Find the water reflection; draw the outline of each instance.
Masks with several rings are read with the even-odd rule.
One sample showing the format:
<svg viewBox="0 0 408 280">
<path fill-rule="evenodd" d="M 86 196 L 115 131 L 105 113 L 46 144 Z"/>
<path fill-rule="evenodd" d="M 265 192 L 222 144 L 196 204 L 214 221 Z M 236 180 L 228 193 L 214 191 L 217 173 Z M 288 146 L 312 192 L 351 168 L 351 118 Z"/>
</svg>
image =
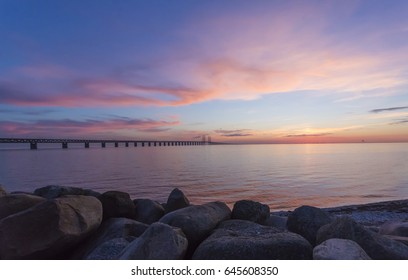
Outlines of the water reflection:
<svg viewBox="0 0 408 280">
<path fill-rule="evenodd" d="M 92 188 L 101 192 L 113 189 L 129 192 L 133 198 L 152 198 L 164 203 L 172 187 L 181 187 L 193 203 L 201 203 L 218 200 L 231 204 L 240 199 L 251 199 L 269 204 L 272 209 L 290 209 L 305 204 L 319 206 L 329 206 L 377 201 L 387 199 L 399 199 L 408 197 L 408 144 L 324 144 L 320 145 L 233 145 L 229 146 L 125 148 L 53 149 L 32 151 L 28 150 L 0 150 L 0 183 L 6 186 L 9 191 L 17 190 L 30 191 L 36 188 L 51 184 L 71 185 Z"/>
</svg>

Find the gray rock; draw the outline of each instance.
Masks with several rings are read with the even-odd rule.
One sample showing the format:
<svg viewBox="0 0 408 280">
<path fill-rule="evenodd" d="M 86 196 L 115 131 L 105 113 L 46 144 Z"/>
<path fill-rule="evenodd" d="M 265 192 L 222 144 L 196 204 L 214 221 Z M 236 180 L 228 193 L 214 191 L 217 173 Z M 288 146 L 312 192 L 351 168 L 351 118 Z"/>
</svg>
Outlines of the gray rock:
<svg viewBox="0 0 408 280">
<path fill-rule="evenodd" d="M 39 188 L 33 191 L 35 195 L 43 197 L 47 199 L 52 199 L 60 197 L 66 195 L 77 195 L 92 196 L 97 197 L 101 194 L 99 193 L 89 189 L 85 189 L 76 187 L 72 187 L 55 185 L 50 185 L 45 187 Z"/>
<path fill-rule="evenodd" d="M 202 205 L 191 206 L 174 211 L 165 215 L 160 221 L 162 223 L 168 224 L 175 227 L 181 228 L 188 240 L 189 244 L 187 255 L 188 257 L 192 255 L 197 246 L 204 240 L 219 223 L 230 218 L 231 211 L 225 203 L 221 202 L 213 202 Z"/>
<path fill-rule="evenodd" d="M 312 259 L 312 247 L 306 239 L 296 233 L 287 232 L 268 226 L 263 226 L 253 222 L 241 220 L 229 220 L 224 222 L 205 240 L 200 244 L 193 255 L 193 259 L 207 259 L 211 260 L 218 259 L 232 260 L 245 259 L 255 260 L 264 259 L 281 259 L 285 260 L 294 259 Z"/>
<path fill-rule="evenodd" d="M 391 221 L 393 222 L 388 222 L 384 224 L 380 227 L 379 233 L 386 235 L 400 236 L 404 237 L 408 237 L 408 222 L 396 221 Z"/>
<path fill-rule="evenodd" d="M 355 242 L 351 240 L 332 238 L 334 239 L 329 239 L 320 244 L 313 249 L 313 259 L 316 260 L 369 260 L 371 259 L 361 247 Z"/>
<path fill-rule="evenodd" d="M 128 246 L 130 242 L 124 238 L 115 238 L 107 241 L 103 243 L 99 246 L 86 257 L 87 260 L 114 260 L 118 259 L 118 255 Z"/>
<path fill-rule="evenodd" d="M 23 194 L 9 194 L 11 195 L 0 196 L 0 220 L 8 216 L 25 210 L 45 201 L 46 199 L 38 196 Z"/>
<path fill-rule="evenodd" d="M 125 248 L 120 255 L 118 259 L 133 260 L 176 260 L 183 259 L 186 253 L 188 245 L 187 239 L 181 230 L 162 223 L 153 223 L 140 237 L 136 239 Z"/>
<path fill-rule="evenodd" d="M 148 227 L 148 225 L 141 223 L 137 221 L 125 218 L 112 218 L 103 222 L 97 231 L 92 235 L 87 238 L 76 251 L 72 254 L 71 259 L 87 259 L 92 252 L 97 248 L 103 244 L 113 239 L 121 238 L 126 240 L 131 241 L 135 238 L 141 236 Z"/>
<path fill-rule="evenodd" d="M 329 239 L 336 238 L 353 240 L 373 259 L 381 260 L 392 259 L 408 259 L 408 246 L 385 237 L 380 234 L 371 231 L 356 223 L 355 221 L 348 217 L 341 217 L 320 228 L 317 234 L 317 243 L 319 244 Z"/>
<path fill-rule="evenodd" d="M 166 213 L 167 213 L 183 208 L 184 208 L 190 205 L 190 203 L 189 201 L 182 191 L 177 188 L 176 188 L 174 189 L 173 189 L 169 196 L 166 205 L 166 209 L 165 207 Z"/>
<path fill-rule="evenodd" d="M 109 191 L 102 194 L 98 197 L 101 202 L 103 206 L 103 219 L 106 220 L 110 218 L 122 217 L 126 218 L 135 219 L 135 206 L 128 193 L 117 191 Z"/>
<path fill-rule="evenodd" d="M 285 230 L 287 229 L 287 221 L 288 219 L 289 218 L 276 215 L 273 215 L 271 214 L 268 219 L 264 222 L 264 225 L 274 227 Z"/>
<path fill-rule="evenodd" d="M 320 227 L 329 223 L 332 221 L 332 217 L 326 212 L 318 208 L 310 206 L 301 206 L 290 213 L 288 217 L 287 226 L 288 230 L 301 235 L 307 239 L 313 246 L 316 244 L 316 234 Z"/>
<path fill-rule="evenodd" d="M 98 199 L 90 196 L 66 196 L 52 200 L 48 200 L 24 211 L 7 217 L 0 221 L 0 259 L 25 259 L 50 258 L 63 257 L 67 250 L 78 244 L 99 227 L 102 219 L 102 206 Z"/>
<path fill-rule="evenodd" d="M 136 213 L 135 220 L 148 224 L 151 224 L 158 221 L 162 217 L 164 216 L 165 212 L 164 207 L 163 209 L 162 205 L 155 201 L 148 199 L 135 199 L 133 201 L 135 205 L 136 209 Z"/>
<path fill-rule="evenodd" d="M 7 193 L 3 185 L 0 184 L 0 197 L 6 195 L 7 195 Z"/>
<path fill-rule="evenodd" d="M 236 219 L 252 221 L 260 224 L 264 224 L 269 217 L 270 213 L 270 210 L 268 205 L 253 201 L 249 200 L 240 200 L 235 203 L 232 212 L 231 218 Z"/>
</svg>

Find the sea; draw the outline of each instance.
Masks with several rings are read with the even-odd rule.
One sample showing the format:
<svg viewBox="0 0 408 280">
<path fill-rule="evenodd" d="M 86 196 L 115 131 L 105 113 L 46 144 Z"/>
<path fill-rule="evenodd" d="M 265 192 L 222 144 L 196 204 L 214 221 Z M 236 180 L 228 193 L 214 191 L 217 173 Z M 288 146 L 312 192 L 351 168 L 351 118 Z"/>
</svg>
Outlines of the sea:
<svg viewBox="0 0 408 280">
<path fill-rule="evenodd" d="M 176 187 L 183 191 L 193 205 L 214 201 L 222 201 L 231 206 L 238 200 L 248 199 L 267 204 L 273 210 L 291 210 L 302 205 L 310 205 L 318 207 L 330 207 L 402 199 L 408 199 L 408 143 L 359 143 L 357 144 L 277 144 L 255 145 L 223 145 L 136 147 L 102 147 L 95 145 L 88 149 L 71 144 L 68 149 L 61 149 L 60 145 L 39 144 L 39 150 L 31 150 L 23 144 L 12 146 L 0 145 L 0 184 L 9 192 L 19 191 L 31 192 L 37 188 L 49 185 L 58 185 L 88 188 L 101 192 L 116 190 L 129 193 L 132 199 L 145 198 L 166 202 L 169 193 Z"/>
</svg>

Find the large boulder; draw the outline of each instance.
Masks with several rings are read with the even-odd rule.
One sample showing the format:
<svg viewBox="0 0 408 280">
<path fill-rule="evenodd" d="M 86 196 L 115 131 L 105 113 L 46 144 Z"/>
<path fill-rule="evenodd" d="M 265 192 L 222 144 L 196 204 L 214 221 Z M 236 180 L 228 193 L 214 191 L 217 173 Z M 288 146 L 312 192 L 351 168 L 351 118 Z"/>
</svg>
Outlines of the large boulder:
<svg viewBox="0 0 408 280">
<path fill-rule="evenodd" d="M 260 259 L 281 259 L 285 260 L 292 259 L 312 259 L 312 247 L 306 239 L 296 233 L 287 232 L 268 226 L 263 226 L 253 222 L 241 220 L 229 220 L 220 224 L 209 237 L 200 244 L 193 255 L 193 259 L 221 259 L 228 260 L 247 259 L 251 260 Z"/>
<path fill-rule="evenodd" d="M 48 200 L 24 211 L 7 217 L 0 221 L 0 259 L 36 259 L 61 257 L 65 257 L 66 250 L 71 248 L 83 240 L 98 228 L 102 220 L 102 206 L 99 200 L 90 196 L 66 196 L 52 200 Z"/>
<path fill-rule="evenodd" d="M 182 229 L 188 239 L 189 245 L 187 256 L 191 256 L 195 249 L 211 232 L 219 223 L 230 218 L 231 211 L 225 203 L 221 202 L 212 202 L 201 205 L 191 206 L 177 210 L 167 214 L 159 220 L 161 222 Z"/>
<path fill-rule="evenodd" d="M 151 224 L 158 221 L 160 218 L 164 216 L 165 212 L 163 206 L 159 203 L 155 201 L 148 199 L 135 199 L 133 201 L 135 205 L 136 210 L 135 215 L 135 220 L 142 222 L 142 223 Z"/>
<path fill-rule="evenodd" d="M 0 220 L 8 216 L 25 210 L 29 208 L 45 201 L 46 199 L 41 197 L 32 195 L 24 194 L 11 194 L 4 196 L 0 196 Z"/>
<path fill-rule="evenodd" d="M 408 237 L 408 222 L 396 221 L 392 221 L 384 224 L 380 227 L 379 232 L 380 233 L 384 235 L 390 235 L 397 236 Z"/>
<path fill-rule="evenodd" d="M 332 218 L 328 213 L 318 208 L 310 206 L 301 206 L 289 214 L 287 222 L 287 226 L 288 230 L 301 235 L 307 239 L 313 246 L 316 244 L 316 235 L 319 228 L 331 222 Z"/>
<path fill-rule="evenodd" d="M 231 216 L 232 219 L 236 219 L 252 221 L 260 224 L 264 224 L 269 217 L 270 213 L 270 210 L 268 205 L 253 201 L 249 200 L 240 200 L 234 204 Z"/>
<path fill-rule="evenodd" d="M 124 239 L 130 242 L 135 238 L 141 236 L 148 227 L 148 225 L 139 222 L 131 219 L 123 218 L 112 218 L 103 222 L 96 232 L 87 238 L 71 256 L 72 259 L 89 259 L 91 254 L 95 254 L 94 252 L 97 248 L 113 239 Z M 111 243 L 107 243 L 110 245 L 104 245 L 107 246 L 113 245 Z"/>
<path fill-rule="evenodd" d="M 102 194 L 98 197 L 101 202 L 103 206 L 103 219 L 106 220 L 110 218 L 121 217 L 133 219 L 135 218 L 135 206 L 128 193 L 123 192 L 119 191 L 109 191 Z"/>
<path fill-rule="evenodd" d="M 120 255 L 118 259 L 133 260 L 176 260 L 183 259 L 186 253 L 188 245 L 187 239 L 181 230 L 162 223 L 153 223 L 140 237 L 136 239 L 125 248 Z"/>
<path fill-rule="evenodd" d="M 320 244 L 313 249 L 313 259 L 318 260 L 369 260 L 371 259 L 363 249 L 355 242 L 351 240 L 332 238 L 334 239 L 329 239 Z"/>
<path fill-rule="evenodd" d="M 119 254 L 128 246 L 130 242 L 127 239 L 123 238 L 113 238 L 103 243 L 93 250 L 85 259 L 90 260 L 114 260 L 118 259 Z"/>
<path fill-rule="evenodd" d="M 408 259 L 408 246 L 405 245 L 397 241 L 392 240 L 365 228 L 357 223 L 349 217 L 341 217 L 320 228 L 317 234 L 317 243 L 319 244 L 329 239 L 336 238 L 353 240 L 373 259 L 381 260 L 392 259 Z"/>
<path fill-rule="evenodd" d="M 33 191 L 35 195 L 43 197 L 47 199 L 52 199 L 60 197 L 66 195 L 77 195 L 92 196 L 97 197 L 101 194 L 97 192 L 89 189 L 85 189 L 76 187 L 72 187 L 55 185 L 49 185 L 49 186 L 38 188 Z"/>
<path fill-rule="evenodd" d="M 7 193 L 3 185 L 0 184 L 0 197 L 3 196 L 7 195 Z"/>
<path fill-rule="evenodd" d="M 174 189 L 173 189 L 168 198 L 167 201 L 165 211 L 166 209 L 166 213 L 168 213 L 179 209 L 184 208 L 190 205 L 190 203 L 189 201 L 182 191 L 177 188 L 176 188 Z"/>
</svg>

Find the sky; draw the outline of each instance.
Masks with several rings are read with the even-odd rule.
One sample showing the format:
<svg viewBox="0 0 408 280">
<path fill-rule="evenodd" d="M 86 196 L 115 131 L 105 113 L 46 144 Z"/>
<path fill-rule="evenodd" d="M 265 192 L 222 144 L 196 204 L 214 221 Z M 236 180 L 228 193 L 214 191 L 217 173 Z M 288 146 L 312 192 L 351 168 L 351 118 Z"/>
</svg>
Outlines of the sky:
<svg viewBox="0 0 408 280">
<path fill-rule="evenodd" d="M 315 143 L 338 142 L 408 142 L 408 16 L 408 0 L 323 1 L 257 0 L 247 1 L 233 0 L 131 0 L 58 0 L 0 0 L 0 137 L 25 137 L 157 140 L 194 140 L 208 134 L 215 142 L 236 143 Z"/>
</svg>

